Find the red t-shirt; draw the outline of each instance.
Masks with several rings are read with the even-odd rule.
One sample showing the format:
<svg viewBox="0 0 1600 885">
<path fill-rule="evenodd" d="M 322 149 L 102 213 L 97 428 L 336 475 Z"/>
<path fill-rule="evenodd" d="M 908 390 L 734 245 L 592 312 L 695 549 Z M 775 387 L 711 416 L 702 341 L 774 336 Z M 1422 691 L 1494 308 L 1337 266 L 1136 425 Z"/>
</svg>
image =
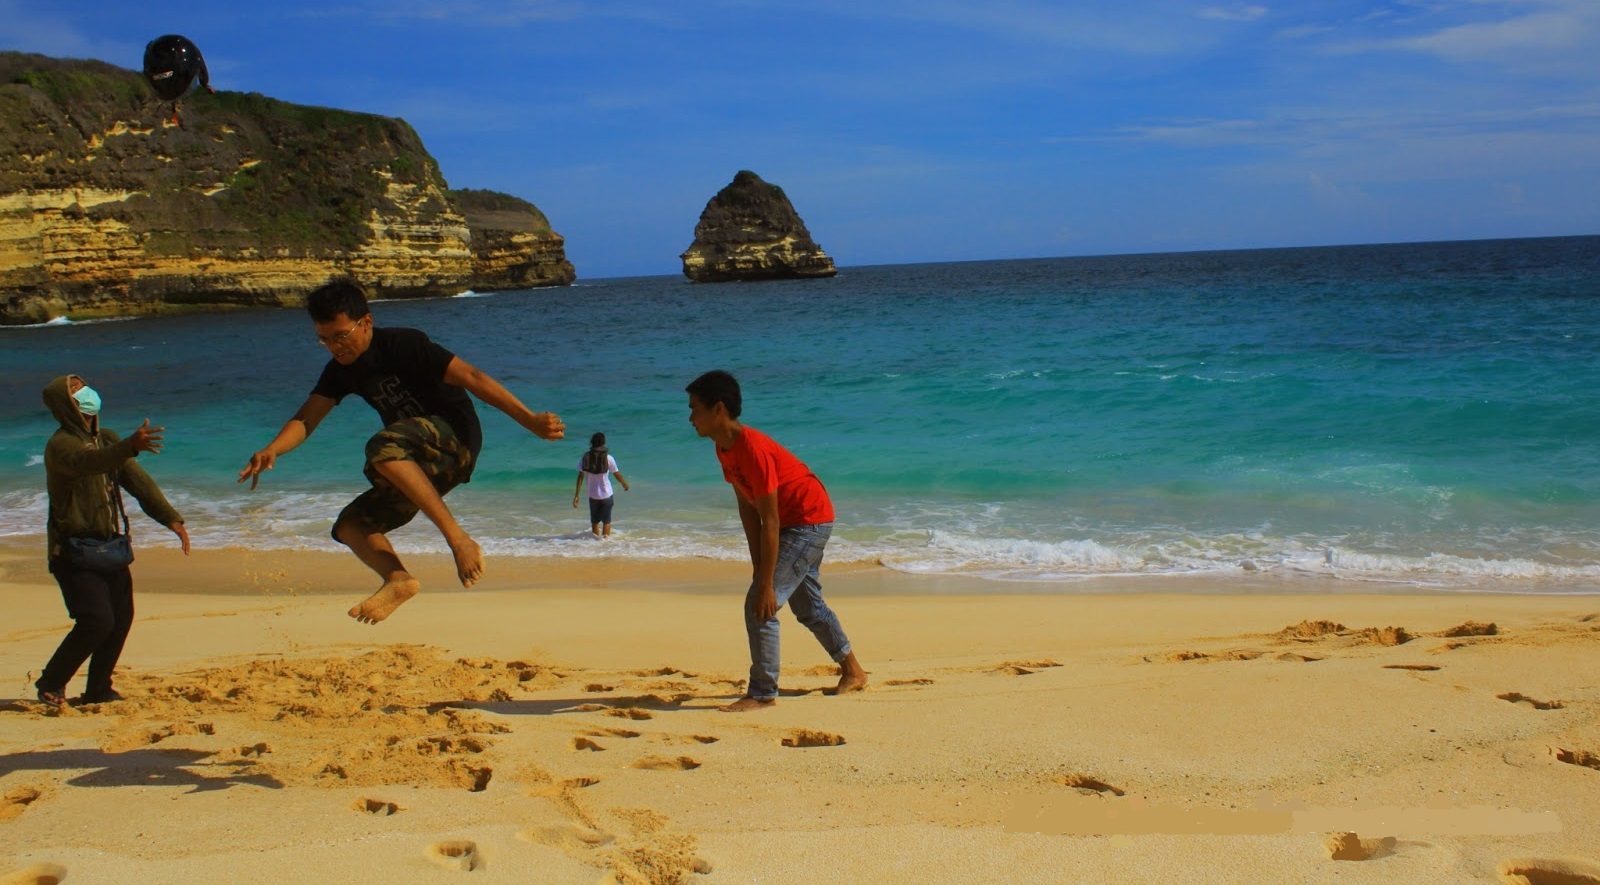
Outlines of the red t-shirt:
<svg viewBox="0 0 1600 885">
<path fill-rule="evenodd" d="M 715 449 L 725 479 L 751 504 L 776 490 L 780 528 L 834 522 L 834 511 L 825 487 L 804 463 L 766 434 L 745 425 L 731 450 Z"/>
</svg>

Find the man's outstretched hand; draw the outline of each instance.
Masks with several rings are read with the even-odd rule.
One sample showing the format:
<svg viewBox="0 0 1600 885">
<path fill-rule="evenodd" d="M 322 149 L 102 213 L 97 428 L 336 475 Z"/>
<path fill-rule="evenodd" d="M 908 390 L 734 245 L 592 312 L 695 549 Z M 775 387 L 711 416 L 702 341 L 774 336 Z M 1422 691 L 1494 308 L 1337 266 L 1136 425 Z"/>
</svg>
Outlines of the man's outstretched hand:
<svg viewBox="0 0 1600 885">
<path fill-rule="evenodd" d="M 147 417 L 140 427 L 129 436 L 136 453 L 143 452 L 159 453 L 164 444 L 163 439 L 164 427 L 152 427 Z"/>
<path fill-rule="evenodd" d="M 551 412 L 540 412 L 533 415 L 534 426 L 530 429 L 539 437 L 546 440 L 558 440 L 564 438 L 565 425 L 559 416 Z"/>
<path fill-rule="evenodd" d="M 258 485 L 260 474 L 272 469 L 275 463 L 276 455 L 266 450 L 262 450 L 253 454 L 248 462 L 238 475 L 237 484 L 249 479 L 251 483 L 250 487 L 253 491 Z"/>
</svg>

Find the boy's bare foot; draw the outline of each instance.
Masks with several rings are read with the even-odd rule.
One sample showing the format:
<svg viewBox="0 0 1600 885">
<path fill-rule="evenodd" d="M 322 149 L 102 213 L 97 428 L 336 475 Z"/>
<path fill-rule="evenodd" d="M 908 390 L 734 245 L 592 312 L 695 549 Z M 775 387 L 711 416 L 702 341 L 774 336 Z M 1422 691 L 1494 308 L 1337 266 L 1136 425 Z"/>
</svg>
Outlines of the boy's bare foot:
<svg viewBox="0 0 1600 885">
<path fill-rule="evenodd" d="M 718 708 L 723 712 L 745 712 L 757 709 L 769 708 L 776 705 L 775 699 L 768 699 L 764 700 L 746 696 L 735 702 Z"/>
<path fill-rule="evenodd" d="M 868 672 L 859 664 L 852 650 L 840 664 L 840 679 L 832 693 L 836 695 L 864 690 L 868 681 Z"/>
<path fill-rule="evenodd" d="M 863 670 L 858 673 L 854 673 L 847 671 L 842 674 L 838 683 L 833 691 L 833 694 L 842 694 L 864 690 L 868 681 L 867 673 Z"/>
<path fill-rule="evenodd" d="M 348 611 L 349 616 L 363 623 L 375 624 L 387 618 L 402 604 L 418 593 L 420 589 L 420 582 L 408 575 L 402 577 L 394 577 L 385 582 L 379 590 Z"/>
<path fill-rule="evenodd" d="M 463 587 L 471 587 L 484 572 L 484 563 L 479 545 L 468 536 L 463 535 L 462 539 L 450 544 L 457 568 L 459 579 Z"/>
</svg>

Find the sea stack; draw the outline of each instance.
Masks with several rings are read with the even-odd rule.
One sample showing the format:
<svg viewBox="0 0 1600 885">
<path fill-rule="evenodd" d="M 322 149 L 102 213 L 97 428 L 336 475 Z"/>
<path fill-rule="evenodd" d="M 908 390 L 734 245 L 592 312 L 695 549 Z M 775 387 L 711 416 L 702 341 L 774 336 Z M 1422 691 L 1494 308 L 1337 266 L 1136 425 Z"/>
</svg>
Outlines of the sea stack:
<svg viewBox="0 0 1600 885">
<path fill-rule="evenodd" d="M 763 180 L 755 173 L 744 169 L 708 202 L 695 229 L 695 241 L 681 256 L 685 276 L 696 282 L 716 282 L 828 277 L 837 273 L 832 259 L 817 245 L 782 189 Z"/>
</svg>

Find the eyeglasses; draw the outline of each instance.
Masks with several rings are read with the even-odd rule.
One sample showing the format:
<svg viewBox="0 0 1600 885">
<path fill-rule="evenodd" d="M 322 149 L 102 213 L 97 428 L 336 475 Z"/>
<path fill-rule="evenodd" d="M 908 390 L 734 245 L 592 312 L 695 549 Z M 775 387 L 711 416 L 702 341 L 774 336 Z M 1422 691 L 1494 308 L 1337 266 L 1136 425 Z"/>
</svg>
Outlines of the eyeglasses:
<svg viewBox="0 0 1600 885">
<path fill-rule="evenodd" d="M 316 335 L 318 343 L 330 349 L 347 343 L 352 335 L 358 330 L 367 318 L 363 317 L 348 328 L 339 332 L 328 335 Z"/>
</svg>

